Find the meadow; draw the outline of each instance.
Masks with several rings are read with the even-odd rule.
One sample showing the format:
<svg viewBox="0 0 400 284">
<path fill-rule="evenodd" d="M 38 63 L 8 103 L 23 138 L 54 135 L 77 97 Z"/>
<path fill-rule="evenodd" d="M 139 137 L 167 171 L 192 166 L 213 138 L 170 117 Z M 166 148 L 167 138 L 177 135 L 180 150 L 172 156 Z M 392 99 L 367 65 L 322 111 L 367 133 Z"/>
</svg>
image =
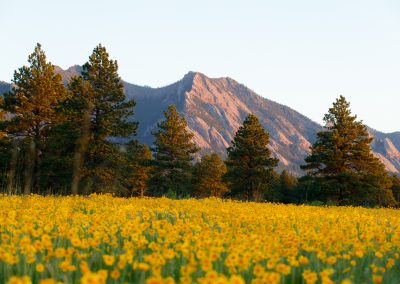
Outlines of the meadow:
<svg viewBox="0 0 400 284">
<path fill-rule="evenodd" d="M 105 283 L 277 283 L 400 283 L 399 247 L 400 243 L 400 212 L 395 209 L 372 209 L 348 207 L 332 207 L 300 206 L 265 203 L 251 203 L 213 199 L 202 199 L 172 200 L 164 198 L 118 198 L 106 195 L 93 195 L 85 197 L 47 197 L 33 195 L 29 196 L 0 196 L 0 283 L 80 283 L 84 284 Z"/>
</svg>

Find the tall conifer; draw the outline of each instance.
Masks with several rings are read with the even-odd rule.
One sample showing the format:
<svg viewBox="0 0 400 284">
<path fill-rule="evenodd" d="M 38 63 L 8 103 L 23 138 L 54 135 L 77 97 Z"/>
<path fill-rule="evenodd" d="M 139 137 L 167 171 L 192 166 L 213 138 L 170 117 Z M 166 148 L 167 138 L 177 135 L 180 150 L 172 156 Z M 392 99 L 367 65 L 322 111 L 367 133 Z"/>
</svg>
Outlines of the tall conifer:
<svg viewBox="0 0 400 284">
<path fill-rule="evenodd" d="M 311 148 L 311 155 L 305 159 L 306 164 L 301 167 L 312 177 L 316 177 L 315 181 L 324 182 L 325 193 L 331 198 L 340 203 L 349 204 L 356 204 L 360 202 L 379 203 L 388 205 L 393 203 L 393 197 L 388 189 L 391 185 L 391 181 L 383 165 L 378 158 L 373 155 L 371 148 L 371 143 L 374 139 L 369 134 L 366 127 L 361 121 L 357 121 L 357 116 L 351 114 L 350 105 L 342 95 L 333 104 L 324 118 L 326 131 L 317 132 L 317 140 Z"/>
<path fill-rule="evenodd" d="M 226 162 L 228 169 L 227 177 L 230 184 L 232 195 L 241 197 L 247 200 L 252 200 L 259 199 L 267 189 L 270 180 L 269 178 L 273 169 L 277 165 L 278 160 L 272 157 L 268 148 L 269 140 L 269 133 L 264 129 L 255 115 L 249 114 L 246 118 L 243 124 L 236 133 L 231 147 L 227 148 L 228 158 Z"/>
<path fill-rule="evenodd" d="M 131 139 L 136 133 L 137 123 L 128 119 L 133 114 L 134 100 L 128 100 L 125 96 L 123 83 L 118 74 L 118 65 L 116 61 L 110 59 L 105 47 L 99 44 L 93 51 L 87 63 L 83 65 L 83 69 L 81 78 L 74 78 L 70 85 L 70 88 L 73 94 L 73 98 L 69 103 L 73 112 L 78 110 L 76 117 L 78 125 L 85 122 L 86 117 L 90 118 L 88 131 L 81 132 L 78 145 L 82 151 L 82 141 L 86 141 L 85 144 L 82 177 L 87 181 L 87 186 L 91 186 L 93 190 L 107 190 L 120 186 L 118 179 L 119 172 L 117 171 L 118 163 L 122 158 L 120 150 L 116 143 L 110 142 L 114 137 Z M 80 163 L 75 163 L 75 166 Z"/>
<path fill-rule="evenodd" d="M 12 91 L 5 94 L 3 103 L 1 107 L 3 110 L 11 114 L 11 119 L 5 122 L 4 129 L 8 136 L 21 142 L 20 145 L 25 145 L 25 154 L 24 193 L 28 195 L 33 187 L 35 193 L 39 193 L 40 163 L 44 152 L 43 150 L 49 129 L 60 121 L 61 118 L 56 111 L 56 106 L 67 98 L 68 94 L 63 84 L 61 76 L 55 73 L 54 65 L 46 61 L 46 56 L 39 43 L 37 44 L 33 53 L 28 58 L 29 65 L 19 68 L 14 74 Z"/>
<path fill-rule="evenodd" d="M 153 175 L 150 181 L 150 189 L 153 194 L 160 195 L 171 193 L 180 197 L 190 194 L 190 186 L 192 174 L 192 163 L 194 156 L 200 149 L 192 142 L 193 134 L 187 130 L 187 122 L 178 112 L 175 106 L 171 105 L 165 113 L 165 120 L 158 124 L 159 130 L 154 134 L 155 140 L 153 150 L 154 154 L 153 169 Z"/>
<path fill-rule="evenodd" d="M 125 175 L 125 186 L 128 190 L 130 196 L 138 196 L 142 197 L 147 195 L 148 187 L 148 180 L 150 179 L 152 167 L 151 166 L 152 155 L 150 150 L 148 146 L 144 144 L 140 144 L 136 141 L 133 141 L 127 145 L 126 148 L 124 167 Z"/>
<path fill-rule="evenodd" d="M 195 196 L 200 197 L 222 197 L 225 193 L 229 191 L 227 184 L 224 180 L 224 175 L 226 174 L 227 170 L 226 166 L 224 162 L 218 154 L 214 153 L 212 154 L 203 156 L 200 162 L 196 163 L 194 167 L 194 173 L 193 192 Z"/>
</svg>

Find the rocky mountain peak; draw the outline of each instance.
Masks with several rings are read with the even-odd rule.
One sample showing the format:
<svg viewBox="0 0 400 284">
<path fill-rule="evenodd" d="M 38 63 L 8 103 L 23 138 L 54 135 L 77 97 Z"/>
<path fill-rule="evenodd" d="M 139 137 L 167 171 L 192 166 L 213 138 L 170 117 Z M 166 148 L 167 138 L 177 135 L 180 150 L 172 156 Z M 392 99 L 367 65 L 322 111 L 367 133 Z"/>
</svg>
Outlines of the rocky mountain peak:
<svg viewBox="0 0 400 284">
<path fill-rule="evenodd" d="M 74 65 L 70 67 L 65 71 L 68 72 L 73 72 L 78 75 L 79 74 L 82 72 L 83 68 L 82 66 L 78 65 Z"/>
<path fill-rule="evenodd" d="M 305 116 L 288 107 L 262 97 L 244 85 L 228 77 L 210 78 L 199 72 L 189 72 L 179 81 L 163 88 L 151 89 L 146 89 L 126 83 L 126 92 L 129 97 L 134 98 L 137 102 L 134 119 L 140 122 L 138 137 L 140 141 L 151 144 L 153 140 L 151 133 L 155 131 L 158 123 L 163 117 L 162 113 L 171 104 L 177 105 L 178 109 L 185 117 L 188 123 L 188 127 L 194 134 L 194 141 L 206 152 L 216 152 L 226 157 L 226 149 L 230 144 L 236 132 L 248 114 L 252 113 L 259 117 L 260 121 L 270 134 L 270 148 L 274 156 L 280 159 L 279 169 L 287 169 L 301 175 L 299 165 L 304 163 L 304 158 L 308 155 L 310 147 L 315 140 L 317 132 L 322 130 L 322 126 L 314 122 Z M 376 153 L 390 170 L 395 172 L 400 170 L 400 159 L 392 155 L 400 148 L 400 138 L 391 137 L 379 132 L 373 132 L 376 140 L 373 146 Z M 389 138 L 392 143 L 381 139 Z M 384 147 L 380 141 L 384 142 Z"/>
</svg>

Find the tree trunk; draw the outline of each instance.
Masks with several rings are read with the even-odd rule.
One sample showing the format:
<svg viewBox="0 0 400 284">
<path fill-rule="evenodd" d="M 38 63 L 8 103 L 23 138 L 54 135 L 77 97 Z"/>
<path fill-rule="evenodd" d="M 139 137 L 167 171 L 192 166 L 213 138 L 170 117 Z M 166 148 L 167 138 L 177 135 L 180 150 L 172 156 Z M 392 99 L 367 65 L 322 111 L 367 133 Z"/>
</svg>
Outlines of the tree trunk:
<svg viewBox="0 0 400 284">
<path fill-rule="evenodd" d="M 39 123 L 38 123 L 35 128 L 34 145 L 35 145 L 32 153 L 34 158 L 33 160 L 32 177 L 32 185 L 33 193 L 38 194 L 40 193 L 40 188 L 39 190 L 40 182 L 40 177 L 39 158 L 40 160 L 38 147 L 40 140 L 40 127 Z"/>
<path fill-rule="evenodd" d="M 32 139 L 29 144 L 28 154 L 26 157 L 26 168 L 24 174 L 24 181 L 25 181 L 23 194 L 28 195 L 31 193 L 32 183 L 33 170 L 36 157 L 35 158 L 36 149 L 36 145 L 35 143 Z"/>
<path fill-rule="evenodd" d="M 11 156 L 9 174 L 8 172 L 7 188 L 8 194 L 12 195 L 11 194 L 16 192 L 16 186 L 14 183 L 15 176 L 17 164 L 18 156 L 18 150 L 19 152 L 18 146 L 16 141 L 15 140 L 12 144 L 12 152 Z"/>
<path fill-rule="evenodd" d="M 41 173 L 40 175 L 39 158 L 39 152 L 36 146 L 35 148 L 33 170 L 32 178 L 33 178 L 32 186 L 33 190 L 33 193 L 38 194 L 40 194 L 40 179 Z M 35 145 L 37 145 L 36 142 Z"/>
<path fill-rule="evenodd" d="M 73 175 L 71 187 L 71 191 L 72 195 L 77 195 L 78 193 L 83 161 L 89 139 L 90 123 L 90 119 L 93 108 L 92 104 L 90 102 L 84 115 L 81 136 L 78 142 L 79 147 L 76 152 L 74 158 Z"/>
</svg>

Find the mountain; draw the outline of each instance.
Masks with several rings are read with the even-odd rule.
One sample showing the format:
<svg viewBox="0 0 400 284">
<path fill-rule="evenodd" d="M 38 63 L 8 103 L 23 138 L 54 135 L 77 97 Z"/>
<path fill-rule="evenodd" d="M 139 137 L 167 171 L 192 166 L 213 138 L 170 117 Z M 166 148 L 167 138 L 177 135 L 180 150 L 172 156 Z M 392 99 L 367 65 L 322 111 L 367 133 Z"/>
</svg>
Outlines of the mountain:
<svg viewBox="0 0 400 284">
<path fill-rule="evenodd" d="M 387 134 L 378 131 L 371 128 L 369 128 L 369 132 L 374 138 L 372 145 L 372 147 L 375 153 L 381 160 L 389 171 L 395 173 L 400 173 L 400 132 L 396 132 Z"/>
<path fill-rule="evenodd" d="M 61 74 L 63 79 L 64 84 L 67 84 L 73 76 L 76 76 L 80 74 L 82 70 L 82 66 L 78 65 L 74 65 L 68 68 L 69 69 L 64 70 L 60 67 L 59 66 L 55 66 L 55 72 Z"/>
<path fill-rule="evenodd" d="M 187 119 L 189 129 L 194 133 L 194 141 L 201 147 L 203 152 L 216 152 L 226 157 L 226 150 L 238 128 L 249 112 L 259 117 L 260 121 L 270 134 L 270 148 L 274 156 L 280 159 L 279 169 L 287 169 L 298 174 L 303 174 L 299 166 L 304 163 L 304 158 L 309 154 L 309 148 L 315 140 L 317 131 L 322 130 L 322 126 L 296 111 L 290 108 L 260 96 L 245 86 L 230 78 L 210 78 L 203 74 L 196 72 L 189 72 L 180 81 L 161 88 L 153 88 L 140 86 L 124 82 L 126 97 L 137 100 L 132 119 L 139 122 L 138 139 L 143 143 L 152 144 L 153 140 L 152 132 L 157 131 L 157 125 L 163 118 L 163 113 L 170 104 L 175 104 L 180 113 Z M 369 132 L 375 138 L 372 147 L 375 153 L 392 173 L 400 173 L 400 132 L 386 134 L 370 128 Z M 69 81 L 71 77 L 80 73 L 82 69 L 78 64 L 65 70 L 57 66 L 55 71 L 61 74 L 65 83 Z M 10 88 L 10 84 L 0 82 L 0 92 L 2 93 Z"/>
<path fill-rule="evenodd" d="M 78 65 L 74 65 L 65 70 L 58 66 L 55 66 L 55 72 L 56 72 L 62 75 L 63 81 L 66 85 L 69 82 L 72 77 L 80 74 L 82 70 L 82 67 Z M 0 81 L 0 95 L 11 90 L 11 84 L 3 81 Z"/>
<path fill-rule="evenodd" d="M 0 95 L 11 90 L 11 84 L 3 81 L 0 81 Z"/>
<path fill-rule="evenodd" d="M 153 140 L 151 133 L 157 129 L 157 124 L 163 117 L 163 111 L 171 104 L 175 104 L 180 112 L 187 119 L 189 128 L 194 134 L 194 141 L 206 152 L 214 151 L 226 156 L 226 149 L 229 145 L 235 133 L 249 112 L 258 116 L 262 124 L 270 133 L 270 147 L 275 156 L 279 158 L 281 168 L 286 168 L 299 173 L 298 165 L 303 162 L 315 137 L 315 133 L 320 130 L 321 126 L 295 111 L 287 107 L 261 97 L 243 85 L 230 78 L 211 79 L 200 73 L 189 72 L 181 81 L 162 88 L 155 88 L 141 87 L 126 83 L 125 88 L 127 96 L 136 100 L 135 119 L 140 122 L 138 136 L 141 141 L 151 144 Z"/>
<path fill-rule="evenodd" d="M 139 121 L 138 139 L 150 145 L 153 141 L 152 133 L 157 129 L 157 124 L 163 117 L 162 112 L 171 104 L 175 104 L 180 112 L 187 119 L 189 128 L 194 134 L 194 141 L 206 152 L 214 151 L 224 156 L 229 145 L 235 133 L 249 112 L 259 117 L 260 121 L 270 134 L 270 148 L 275 156 L 280 159 L 279 168 L 289 170 L 298 174 L 303 174 L 299 166 L 304 163 L 304 158 L 309 154 L 309 148 L 316 139 L 316 132 L 323 130 L 322 126 L 290 108 L 260 96 L 245 86 L 230 78 L 210 78 L 200 73 L 190 72 L 181 80 L 168 86 L 160 88 L 141 87 L 133 84 L 125 83 L 125 89 L 127 97 L 135 99 L 137 103 L 134 119 Z M 369 129 L 371 135 L 375 137 L 372 147 L 375 153 L 382 161 L 390 172 L 400 173 L 400 132 L 386 134 L 373 129 Z"/>
</svg>

